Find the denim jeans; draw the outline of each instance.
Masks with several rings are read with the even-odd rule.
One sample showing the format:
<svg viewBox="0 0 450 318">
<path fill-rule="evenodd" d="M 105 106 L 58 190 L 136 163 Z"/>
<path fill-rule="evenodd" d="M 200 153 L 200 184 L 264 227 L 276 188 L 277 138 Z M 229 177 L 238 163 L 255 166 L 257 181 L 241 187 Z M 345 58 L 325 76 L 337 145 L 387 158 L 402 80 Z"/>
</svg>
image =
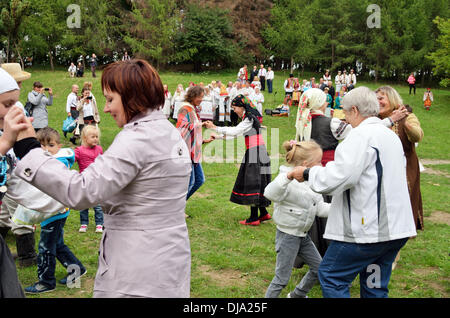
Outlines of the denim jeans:
<svg viewBox="0 0 450 318">
<path fill-rule="evenodd" d="M 318 275 L 324 298 L 350 298 L 349 287 L 358 274 L 360 275 L 360 294 L 361 298 L 388 298 L 388 285 L 392 269 L 392 265 L 398 252 L 406 243 L 408 238 L 384 242 L 367 244 L 350 243 L 337 241 L 331 241 L 322 262 L 319 267 L 319 271 Z"/>
<path fill-rule="evenodd" d="M 85 270 L 85 268 L 82 264 L 65 244 L 64 241 L 64 226 L 67 218 L 63 219 L 60 219 L 41 227 L 40 239 L 38 249 L 39 253 L 38 258 L 38 276 L 39 282 L 44 284 L 52 288 L 56 286 L 55 271 L 56 259 L 66 268 L 70 265 L 78 265 L 81 271 Z"/>
<path fill-rule="evenodd" d="M 93 207 L 95 215 L 94 213 L 94 216 L 96 225 L 103 225 L 103 213 L 102 209 L 100 205 L 98 205 Z M 88 225 L 89 223 L 89 209 L 85 209 L 85 210 L 80 211 L 80 224 L 83 225 Z"/>
<path fill-rule="evenodd" d="M 268 93 L 272 93 L 273 91 L 273 80 L 267 80 L 268 92 Z"/>
<path fill-rule="evenodd" d="M 275 273 L 275 275 L 266 292 L 265 297 L 268 298 L 277 298 L 283 289 L 289 282 L 296 257 L 300 256 L 305 262 L 309 266 L 309 270 L 296 287 L 294 291 L 297 297 L 305 297 L 310 290 L 318 281 L 317 275 L 319 266 L 322 259 L 319 253 L 308 234 L 306 237 L 298 237 L 282 232 L 277 229 L 275 246 L 277 254 Z"/>
<path fill-rule="evenodd" d="M 188 189 L 187 200 L 204 184 L 205 180 L 205 178 L 201 163 L 193 163 L 192 166 L 192 170 Z"/>
</svg>

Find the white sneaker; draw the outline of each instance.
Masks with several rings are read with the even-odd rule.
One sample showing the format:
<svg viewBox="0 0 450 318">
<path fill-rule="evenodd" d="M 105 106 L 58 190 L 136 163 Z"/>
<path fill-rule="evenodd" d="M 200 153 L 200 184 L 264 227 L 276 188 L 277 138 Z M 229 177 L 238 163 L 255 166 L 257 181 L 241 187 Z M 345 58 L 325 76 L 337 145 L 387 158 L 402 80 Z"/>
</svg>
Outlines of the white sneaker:
<svg viewBox="0 0 450 318">
<path fill-rule="evenodd" d="M 102 233 L 103 231 L 103 226 L 101 225 L 97 225 L 96 228 L 95 232 L 98 233 Z"/>
<path fill-rule="evenodd" d="M 85 233 L 87 230 L 87 225 L 81 225 L 79 231 L 81 233 Z"/>
<path fill-rule="evenodd" d="M 295 295 L 294 296 L 296 297 L 291 297 L 293 296 L 292 293 L 294 292 L 291 292 L 287 294 L 287 298 L 302 298 L 300 297 L 299 297 Z M 308 296 L 303 297 L 306 298 L 308 298 Z"/>
</svg>

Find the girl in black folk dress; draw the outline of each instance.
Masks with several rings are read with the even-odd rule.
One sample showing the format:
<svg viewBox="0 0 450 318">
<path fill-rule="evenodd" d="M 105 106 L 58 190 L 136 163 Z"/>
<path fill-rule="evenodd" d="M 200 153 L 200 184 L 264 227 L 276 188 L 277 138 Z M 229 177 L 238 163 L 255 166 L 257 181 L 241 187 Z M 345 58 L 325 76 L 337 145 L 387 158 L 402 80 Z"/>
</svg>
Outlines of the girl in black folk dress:
<svg viewBox="0 0 450 318">
<path fill-rule="evenodd" d="M 271 174 L 270 159 L 263 139 L 261 133 L 261 125 L 259 120 L 262 116 L 253 106 L 250 100 L 243 95 L 238 95 L 232 102 L 232 107 L 235 113 L 242 119 L 241 123 L 234 127 L 217 127 L 211 122 L 206 122 L 206 127 L 217 131 L 221 136 L 213 135 L 217 139 L 231 139 L 243 135 L 245 138 L 246 150 L 230 199 L 231 202 L 242 205 L 251 205 L 251 213 L 249 218 L 239 222 L 244 225 L 258 226 L 262 222 L 272 219 L 266 208 L 272 203 L 264 197 L 264 189 L 271 181 Z"/>
</svg>

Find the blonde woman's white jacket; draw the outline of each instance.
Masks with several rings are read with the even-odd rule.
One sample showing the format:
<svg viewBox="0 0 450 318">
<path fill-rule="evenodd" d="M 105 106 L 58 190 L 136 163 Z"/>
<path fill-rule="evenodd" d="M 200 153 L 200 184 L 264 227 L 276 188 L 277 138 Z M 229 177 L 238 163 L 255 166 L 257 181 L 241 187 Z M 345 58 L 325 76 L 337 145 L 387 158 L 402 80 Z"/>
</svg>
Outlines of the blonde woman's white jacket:
<svg viewBox="0 0 450 318">
<path fill-rule="evenodd" d="M 330 204 L 324 202 L 322 195 L 312 191 L 307 182 L 300 183 L 295 180 L 288 180 L 287 175 L 293 168 L 281 165 L 279 174 L 265 189 L 264 196 L 268 199 L 274 202 L 274 210 L 273 219 L 277 226 L 278 230 L 291 235 L 301 237 L 305 237 L 312 225 L 316 215 L 327 218 Z"/>
<path fill-rule="evenodd" d="M 388 241 L 415 236 L 416 232 L 408 190 L 406 174 L 406 160 L 401 142 L 397 135 L 392 131 L 384 126 L 381 120 L 375 117 L 370 117 L 351 130 L 345 139 L 337 146 L 335 154 L 335 160 L 330 162 L 324 167 L 314 167 L 309 170 L 309 182 L 311 189 L 319 193 L 326 194 L 333 196 L 324 237 L 327 239 L 355 243 L 372 243 Z"/>
</svg>

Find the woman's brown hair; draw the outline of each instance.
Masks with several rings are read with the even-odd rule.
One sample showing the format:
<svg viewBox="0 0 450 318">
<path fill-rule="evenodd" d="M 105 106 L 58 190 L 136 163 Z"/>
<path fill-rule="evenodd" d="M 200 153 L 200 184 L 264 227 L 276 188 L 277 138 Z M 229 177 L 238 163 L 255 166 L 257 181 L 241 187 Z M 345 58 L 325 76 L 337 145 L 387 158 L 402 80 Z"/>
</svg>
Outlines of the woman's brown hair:
<svg viewBox="0 0 450 318">
<path fill-rule="evenodd" d="M 118 93 L 121 97 L 127 122 L 140 113 L 144 113 L 149 109 L 155 110 L 161 108 L 165 101 L 163 85 L 158 73 L 147 61 L 136 59 L 137 60 L 115 62 L 106 67 L 102 75 L 101 83 L 103 91 L 107 90 Z"/>
<path fill-rule="evenodd" d="M 204 95 L 204 90 L 202 87 L 198 86 L 196 86 L 189 88 L 189 89 L 185 96 L 185 101 L 191 104 L 192 104 L 195 98 L 201 96 L 203 93 Z"/>
</svg>

